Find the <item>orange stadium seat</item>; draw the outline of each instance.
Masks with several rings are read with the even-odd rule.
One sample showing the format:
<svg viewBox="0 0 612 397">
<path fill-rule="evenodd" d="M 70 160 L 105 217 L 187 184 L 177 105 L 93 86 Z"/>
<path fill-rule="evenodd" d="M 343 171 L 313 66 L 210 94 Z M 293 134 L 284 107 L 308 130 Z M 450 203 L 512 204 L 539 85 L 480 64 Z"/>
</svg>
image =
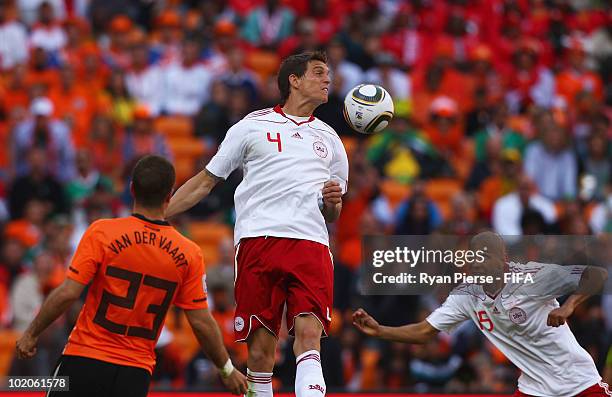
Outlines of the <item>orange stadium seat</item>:
<svg viewBox="0 0 612 397">
<path fill-rule="evenodd" d="M 256 73 L 260 78 L 262 82 L 265 82 L 269 76 L 274 75 L 277 71 L 280 64 L 280 58 L 276 53 L 267 51 L 251 51 L 246 57 L 246 65 Z"/>
<path fill-rule="evenodd" d="M 182 136 L 176 136 L 170 135 L 168 138 L 168 144 L 173 154 L 176 174 L 177 183 L 181 183 L 193 176 L 197 159 L 205 153 L 205 146 L 203 142 L 195 138 Z"/>
<path fill-rule="evenodd" d="M 9 329 L 0 330 L 0 376 L 5 376 L 8 372 L 13 358 L 13 354 L 15 349 L 15 344 L 19 335 L 19 332 Z"/>
<path fill-rule="evenodd" d="M 200 246 L 203 252 L 204 259 L 207 266 L 213 266 L 218 262 L 219 256 L 219 246 L 224 239 L 232 238 L 232 229 L 227 225 L 214 222 L 205 222 L 191 222 L 188 231 L 189 237 Z"/>
<path fill-rule="evenodd" d="M 410 186 L 406 185 L 390 179 L 388 179 L 381 182 L 379 186 L 381 190 L 382 195 L 386 197 L 392 209 L 396 208 L 399 203 L 400 203 L 408 197 L 410 193 Z"/>
<path fill-rule="evenodd" d="M 164 135 L 168 137 L 193 137 L 193 126 L 192 121 L 189 117 L 179 116 L 164 116 L 156 119 L 154 125 L 156 130 L 160 132 Z"/>
<path fill-rule="evenodd" d="M 454 179 L 444 178 L 436 178 L 438 179 L 433 179 L 427 182 L 425 189 L 426 195 L 437 204 L 444 219 L 447 219 L 450 214 L 451 204 L 451 200 L 454 195 L 462 191 L 462 186 L 460 182 Z"/>
</svg>

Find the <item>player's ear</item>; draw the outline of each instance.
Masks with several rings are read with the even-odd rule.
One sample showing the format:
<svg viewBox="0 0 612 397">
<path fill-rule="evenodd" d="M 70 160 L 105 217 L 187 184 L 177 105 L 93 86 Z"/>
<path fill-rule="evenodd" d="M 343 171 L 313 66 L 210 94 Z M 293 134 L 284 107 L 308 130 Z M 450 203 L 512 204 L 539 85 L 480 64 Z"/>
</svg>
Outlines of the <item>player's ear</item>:
<svg viewBox="0 0 612 397">
<path fill-rule="evenodd" d="M 300 79 L 297 75 L 294 74 L 290 74 L 288 78 L 290 87 L 298 88 L 299 87 Z"/>
</svg>

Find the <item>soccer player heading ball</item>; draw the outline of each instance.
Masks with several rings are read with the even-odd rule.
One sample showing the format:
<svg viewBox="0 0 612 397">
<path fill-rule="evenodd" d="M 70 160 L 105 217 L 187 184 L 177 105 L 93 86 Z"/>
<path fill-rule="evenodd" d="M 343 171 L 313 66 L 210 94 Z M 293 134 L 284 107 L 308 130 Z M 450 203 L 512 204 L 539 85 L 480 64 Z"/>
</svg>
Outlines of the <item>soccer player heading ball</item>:
<svg viewBox="0 0 612 397">
<path fill-rule="evenodd" d="M 607 384 L 603 383 L 591 356 L 578 343 L 566 322 L 573 312 L 575 307 L 602 288 L 607 276 L 606 269 L 582 266 L 563 266 L 530 262 L 526 264 L 507 263 L 504 243 L 500 236 L 491 232 L 484 232 L 472 238 L 471 249 L 475 251 L 486 247 L 485 261 L 472 269 L 475 274 L 499 277 L 499 281 L 493 284 L 461 284 L 450 294 L 442 306 L 431 313 L 427 319 L 419 323 L 396 327 L 382 326 L 361 308 L 353 314 L 353 324 L 366 335 L 394 341 L 410 343 L 425 343 L 436 336 L 439 331 L 449 331 L 466 320 L 473 320 L 491 343 L 497 347 L 522 373 L 518 380 L 518 389 L 513 397 L 543 396 L 548 397 L 606 397 L 611 395 Z M 533 283 L 504 283 L 502 275 L 504 271 L 533 274 Z M 560 307 L 556 298 L 570 293 L 574 293 Z"/>
<path fill-rule="evenodd" d="M 236 222 L 234 235 L 237 253 L 235 292 L 237 305 L 234 326 L 237 341 L 246 341 L 248 346 L 247 375 L 250 396 L 272 396 L 271 382 L 277 338 L 285 305 L 289 332 L 296 337 L 293 345 L 297 365 L 295 392 L 298 397 L 313 396 L 321 397 L 325 387 L 320 360 L 320 338 L 330 327 L 333 292 L 333 266 L 330 252 L 326 222 L 333 222 L 339 217 L 348 180 L 348 160 L 343 144 L 333 129 L 313 116 L 314 109 L 327 101 L 330 82 L 329 71 L 324 54 L 316 52 L 290 56 L 282 62 L 277 78 L 282 103 L 274 107 L 253 112 L 230 128 L 218 151 L 206 167 L 182 186 L 172 198 L 166 213 L 168 217 L 189 209 L 205 197 L 215 185 L 238 167 L 242 167 L 244 176 L 235 193 Z"/>
</svg>

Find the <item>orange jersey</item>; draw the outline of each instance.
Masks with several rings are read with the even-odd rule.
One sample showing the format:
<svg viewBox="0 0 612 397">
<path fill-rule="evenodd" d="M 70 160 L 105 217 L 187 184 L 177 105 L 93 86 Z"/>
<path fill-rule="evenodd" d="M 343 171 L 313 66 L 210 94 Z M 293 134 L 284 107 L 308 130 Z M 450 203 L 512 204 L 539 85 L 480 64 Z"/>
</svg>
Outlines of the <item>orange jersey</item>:
<svg viewBox="0 0 612 397">
<path fill-rule="evenodd" d="M 85 303 L 63 354 L 88 357 L 112 363 L 143 368 L 152 372 L 155 364 L 154 348 L 165 320 L 166 314 L 171 304 L 187 310 L 208 308 L 205 286 L 205 268 L 200 248 L 182 235 L 166 222 L 151 221 L 138 214 L 125 218 L 100 220 L 93 223 L 87 230 L 82 238 L 67 272 L 67 277 L 80 283 L 90 285 Z"/>
</svg>

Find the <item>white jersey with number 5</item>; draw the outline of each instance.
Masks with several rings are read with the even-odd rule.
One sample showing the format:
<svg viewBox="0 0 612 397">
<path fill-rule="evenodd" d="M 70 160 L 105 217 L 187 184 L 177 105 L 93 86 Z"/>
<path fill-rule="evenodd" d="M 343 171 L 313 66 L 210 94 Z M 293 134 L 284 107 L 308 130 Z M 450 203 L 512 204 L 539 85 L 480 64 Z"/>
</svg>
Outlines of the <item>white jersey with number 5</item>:
<svg viewBox="0 0 612 397">
<path fill-rule="evenodd" d="M 570 397 L 598 383 L 601 379 L 592 358 L 577 342 L 567 323 L 558 327 L 547 326 L 547 319 L 550 311 L 559 307 L 557 297 L 576 291 L 584 266 L 563 266 L 530 262 L 525 265 L 510 263 L 510 272 L 529 274 L 533 277 L 533 283 L 527 282 L 507 283 L 501 291 L 494 297 L 484 293 L 481 286 L 463 284 L 457 287 L 448 297 L 442 306 L 429 315 L 427 320 L 433 327 L 441 331 L 449 331 L 464 320 L 472 319 L 492 343 L 514 364 L 523 372 L 518 381 L 518 389 L 523 393 L 534 396 L 559 397 Z"/>
<path fill-rule="evenodd" d="M 298 117 L 285 115 L 280 106 L 251 113 L 229 129 L 218 151 L 205 168 L 216 177 L 227 178 L 232 171 L 239 167 L 243 168 L 243 179 L 235 193 L 236 222 L 234 237 L 236 245 L 242 238 L 264 236 L 283 237 L 310 240 L 329 246 L 327 227 L 319 206 L 321 191 L 325 182 L 331 180 L 339 182 L 343 195 L 346 191 L 348 179 L 348 159 L 343 145 L 337 134 L 330 126 L 314 117 Z"/>
</svg>

